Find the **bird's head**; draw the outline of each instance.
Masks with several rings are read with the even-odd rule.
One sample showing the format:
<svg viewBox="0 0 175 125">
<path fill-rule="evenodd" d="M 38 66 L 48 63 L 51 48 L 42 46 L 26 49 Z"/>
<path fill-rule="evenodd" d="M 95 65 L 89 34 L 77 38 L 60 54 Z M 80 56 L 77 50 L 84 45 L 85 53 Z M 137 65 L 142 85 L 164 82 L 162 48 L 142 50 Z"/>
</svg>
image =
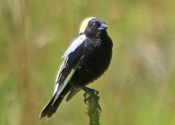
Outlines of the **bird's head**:
<svg viewBox="0 0 175 125">
<path fill-rule="evenodd" d="M 92 17 L 85 19 L 82 23 L 80 29 L 79 34 L 85 34 L 86 36 L 95 37 L 100 37 L 100 35 L 104 32 L 106 32 L 106 30 L 108 27 L 105 22 L 99 19 L 94 17 Z"/>
</svg>

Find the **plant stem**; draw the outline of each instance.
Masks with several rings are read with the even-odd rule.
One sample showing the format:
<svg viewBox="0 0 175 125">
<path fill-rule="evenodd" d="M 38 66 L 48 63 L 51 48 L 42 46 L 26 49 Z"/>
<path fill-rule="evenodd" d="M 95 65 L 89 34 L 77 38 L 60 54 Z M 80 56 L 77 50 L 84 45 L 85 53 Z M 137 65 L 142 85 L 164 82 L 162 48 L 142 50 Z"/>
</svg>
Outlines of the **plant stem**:
<svg viewBox="0 0 175 125">
<path fill-rule="evenodd" d="M 89 117 L 89 125 L 100 125 L 99 116 L 100 118 L 101 108 L 99 104 L 99 101 L 100 97 L 98 96 L 98 92 L 96 90 L 85 87 L 83 90 L 85 91 L 84 98 L 85 98 L 84 102 L 88 105 L 87 111 L 88 109 L 87 113 Z"/>
</svg>

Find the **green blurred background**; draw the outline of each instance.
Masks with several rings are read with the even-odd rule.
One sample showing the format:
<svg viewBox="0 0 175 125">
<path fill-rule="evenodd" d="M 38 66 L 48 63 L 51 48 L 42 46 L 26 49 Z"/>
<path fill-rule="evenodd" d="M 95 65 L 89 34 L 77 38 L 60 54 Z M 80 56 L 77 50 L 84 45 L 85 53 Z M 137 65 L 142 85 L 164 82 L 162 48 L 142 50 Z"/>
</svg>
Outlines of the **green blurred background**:
<svg viewBox="0 0 175 125">
<path fill-rule="evenodd" d="M 64 101 L 55 116 L 51 120 L 44 119 L 40 121 L 38 115 L 42 109 L 52 96 L 56 74 L 62 61 L 61 57 L 69 45 L 72 39 L 76 37 L 82 20 L 90 16 L 98 17 L 106 21 L 109 27 L 108 32 L 112 39 L 114 44 L 113 51 L 113 58 L 109 69 L 102 77 L 89 86 L 96 89 L 100 92 L 100 104 L 102 108 L 101 118 L 100 116 L 101 125 L 175 125 L 175 13 L 175 0 L 169 0 L 104 0 L 27 0 L 0 0 L 0 125 L 88 125 L 88 116 L 85 114 L 87 106 L 83 103 L 83 92 L 81 92 L 68 103 Z"/>
</svg>

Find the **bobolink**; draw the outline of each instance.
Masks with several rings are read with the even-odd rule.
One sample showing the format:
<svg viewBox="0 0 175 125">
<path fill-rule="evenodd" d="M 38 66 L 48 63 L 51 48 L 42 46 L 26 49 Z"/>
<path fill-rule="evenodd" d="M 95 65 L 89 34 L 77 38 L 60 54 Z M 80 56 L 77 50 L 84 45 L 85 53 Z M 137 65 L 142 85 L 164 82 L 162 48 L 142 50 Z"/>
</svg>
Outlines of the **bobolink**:
<svg viewBox="0 0 175 125">
<path fill-rule="evenodd" d="M 81 87 L 83 87 L 92 82 L 101 76 L 107 69 L 110 63 L 112 55 L 112 46 L 113 46 L 111 38 L 108 35 L 106 30 L 108 27 L 105 22 L 97 18 L 93 17 L 84 20 L 80 28 L 79 34 L 78 36 L 72 43 L 63 56 L 64 59 L 62 64 L 60 68 L 56 79 L 56 83 L 54 93 L 52 98 L 50 101 L 43 110 L 40 115 L 40 118 L 47 116 L 48 118 L 52 117 L 57 110 L 61 103 L 64 97 L 68 94 L 66 101 L 68 101 L 76 94 L 81 90 Z"/>
</svg>

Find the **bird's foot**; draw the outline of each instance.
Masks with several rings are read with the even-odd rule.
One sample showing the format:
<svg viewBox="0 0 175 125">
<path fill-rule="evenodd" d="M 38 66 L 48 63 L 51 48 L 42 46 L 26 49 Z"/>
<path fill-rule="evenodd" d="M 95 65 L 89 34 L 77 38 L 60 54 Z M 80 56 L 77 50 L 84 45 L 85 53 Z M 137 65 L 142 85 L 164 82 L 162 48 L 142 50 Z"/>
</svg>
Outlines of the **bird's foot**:
<svg viewBox="0 0 175 125">
<path fill-rule="evenodd" d="M 98 96 L 99 92 L 97 90 L 86 87 L 83 86 L 82 89 L 83 90 L 85 91 L 84 96 L 84 102 L 88 105 L 93 105 L 101 111 L 101 108 L 98 102 L 99 102 L 100 97 Z"/>
</svg>

